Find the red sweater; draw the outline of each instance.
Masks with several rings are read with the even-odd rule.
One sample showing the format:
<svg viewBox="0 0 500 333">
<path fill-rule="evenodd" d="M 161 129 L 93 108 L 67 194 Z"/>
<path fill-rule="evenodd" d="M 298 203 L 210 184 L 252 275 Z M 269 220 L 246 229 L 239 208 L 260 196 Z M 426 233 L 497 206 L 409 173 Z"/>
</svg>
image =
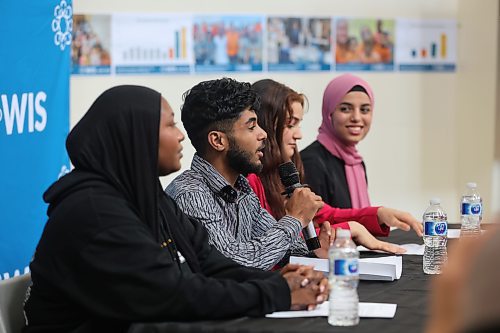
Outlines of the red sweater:
<svg viewBox="0 0 500 333">
<path fill-rule="evenodd" d="M 314 218 L 314 221 L 320 224 L 326 221 L 330 222 L 332 226 L 344 229 L 349 229 L 347 221 L 356 221 L 365 226 L 370 233 L 376 236 L 388 236 L 390 231 L 389 227 L 378 223 L 377 213 L 378 207 L 370 207 L 355 209 L 347 209 L 335 208 L 325 203 L 322 209 L 320 209 Z M 259 199 L 262 207 L 268 211 L 271 215 L 275 216 L 266 198 L 265 192 L 261 179 L 255 174 L 249 174 L 247 178 L 251 187 Z"/>
</svg>

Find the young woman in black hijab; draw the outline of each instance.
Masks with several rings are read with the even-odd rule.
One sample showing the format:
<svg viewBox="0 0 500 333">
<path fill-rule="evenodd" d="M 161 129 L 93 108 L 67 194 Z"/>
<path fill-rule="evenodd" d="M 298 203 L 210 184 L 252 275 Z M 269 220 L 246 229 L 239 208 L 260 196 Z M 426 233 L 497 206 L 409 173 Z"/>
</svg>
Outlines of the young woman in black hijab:
<svg viewBox="0 0 500 333">
<path fill-rule="evenodd" d="M 25 307 L 27 322 L 26 332 L 74 332 L 122 331 L 127 329 L 131 322 L 215 319 L 243 316 L 259 316 L 270 312 L 316 304 L 318 296 L 324 300 L 326 293 L 321 275 L 306 269 L 292 266 L 280 274 L 243 267 L 224 257 L 208 243 L 207 234 L 201 225 L 188 219 L 162 190 L 158 177 L 179 170 L 183 135 L 175 125 L 171 108 L 157 91 L 137 86 L 119 86 L 105 91 L 94 103 L 68 136 L 66 146 L 75 169 L 52 185 L 43 196 L 48 204 L 48 220 L 30 266 L 33 284 L 28 291 Z M 314 282 L 301 288 L 305 278 Z"/>
</svg>

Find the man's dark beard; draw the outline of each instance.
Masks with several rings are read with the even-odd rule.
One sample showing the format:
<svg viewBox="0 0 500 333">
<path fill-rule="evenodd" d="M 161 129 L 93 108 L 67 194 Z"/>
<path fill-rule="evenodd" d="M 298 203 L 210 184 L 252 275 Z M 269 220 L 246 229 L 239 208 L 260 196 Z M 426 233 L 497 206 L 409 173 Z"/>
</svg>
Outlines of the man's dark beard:
<svg viewBox="0 0 500 333">
<path fill-rule="evenodd" d="M 234 139 L 228 136 L 230 147 L 227 153 L 228 162 L 231 168 L 244 176 L 246 176 L 251 173 L 259 174 L 262 170 L 263 166 L 262 164 L 255 164 L 251 162 L 252 154 L 248 152 L 241 150 L 237 144 Z"/>
</svg>

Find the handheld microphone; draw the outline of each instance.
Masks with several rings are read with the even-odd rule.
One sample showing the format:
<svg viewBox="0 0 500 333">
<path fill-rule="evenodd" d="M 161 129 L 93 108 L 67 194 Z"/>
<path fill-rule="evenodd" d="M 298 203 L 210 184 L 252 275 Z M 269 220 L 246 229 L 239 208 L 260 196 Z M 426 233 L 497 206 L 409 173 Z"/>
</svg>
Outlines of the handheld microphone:
<svg viewBox="0 0 500 333">
<path fill-rule="evenodd" d="M 301 184 L 300 181 L 299 174 L 293 162 L 290 161 L 280 164 L 278 168 L 279 174 L 281 181 L 285 188 L 284 194 L 290 197 L 295 189 L 303 187 L 308 187 L 307 184 Z M 312 220 L 303 230 L 303 235 L 307 246 L 310 251 L 320 248 L 321 246 L 320 242 L 316 234 L 315 228 Z"/>
</svg>

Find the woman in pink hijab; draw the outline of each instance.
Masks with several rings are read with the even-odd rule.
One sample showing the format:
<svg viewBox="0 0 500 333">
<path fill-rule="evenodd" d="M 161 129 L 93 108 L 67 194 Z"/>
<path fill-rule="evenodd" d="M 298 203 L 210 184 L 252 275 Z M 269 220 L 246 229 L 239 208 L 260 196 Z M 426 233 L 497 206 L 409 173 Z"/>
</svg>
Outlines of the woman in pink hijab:
<svg viewBox="0 0 500 333">
<path fill-rule="evenodd" d="M 334 207 L 345 208 L 361 208 L 370 206 L 365 165 L 355 146 L 367 135 L 371 125 L 374 106 L 374 98 L 372 90 L 368 83 L 359 77 L 349 74 L 344 74 L 330 81 L 324 92 L 323 99 L 322 114 L 323 118 L 316 141 L 303 150 L 301 154 L 307 182 L 315 193 L 321 196 L 325 202 Z"/>
</svg>

